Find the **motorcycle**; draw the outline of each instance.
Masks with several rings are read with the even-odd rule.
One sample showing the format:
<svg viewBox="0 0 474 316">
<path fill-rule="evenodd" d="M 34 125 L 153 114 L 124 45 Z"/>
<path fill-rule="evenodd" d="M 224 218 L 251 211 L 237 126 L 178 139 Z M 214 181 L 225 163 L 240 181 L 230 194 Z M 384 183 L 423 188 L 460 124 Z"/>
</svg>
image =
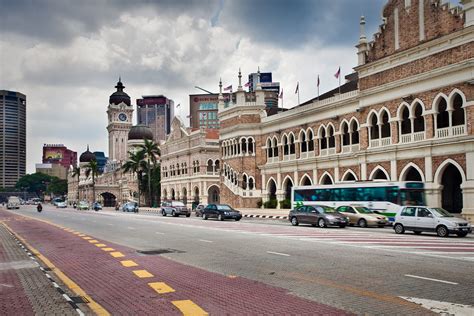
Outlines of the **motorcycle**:
<svg viewBox="0 0 474 316">
<path fill-rule="evenodd" d="M 43 205 L 39 204 L 37 206 L 37 211 L 40 213 L 42 210 L 42 206 Z"/>
</svg>

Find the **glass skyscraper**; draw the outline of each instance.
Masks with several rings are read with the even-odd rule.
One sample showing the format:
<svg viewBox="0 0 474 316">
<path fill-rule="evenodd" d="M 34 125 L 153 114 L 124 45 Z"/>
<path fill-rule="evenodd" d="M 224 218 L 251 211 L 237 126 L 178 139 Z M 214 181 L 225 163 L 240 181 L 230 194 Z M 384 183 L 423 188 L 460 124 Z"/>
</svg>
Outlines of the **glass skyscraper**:
<svg viewBox="0 0 474 316">
<path fill-rule="evenodd" d="M 4 90 L 0 90 L 0 187 L 6 188 L 14 187 L 19 178 L 25 175 L 26 171 L 26 96 L 22 93 Z"/>
</svg>

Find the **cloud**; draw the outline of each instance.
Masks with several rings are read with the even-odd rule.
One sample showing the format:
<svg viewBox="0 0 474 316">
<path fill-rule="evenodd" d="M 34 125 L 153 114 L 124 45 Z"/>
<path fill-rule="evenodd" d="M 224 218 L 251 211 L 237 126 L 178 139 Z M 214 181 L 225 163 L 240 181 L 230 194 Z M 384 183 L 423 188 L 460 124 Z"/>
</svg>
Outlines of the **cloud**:
<svg viewBox="0 0 474 316">
<path fill-rule="evenodd" d="M 218 82 L 221 77 L 225 85 L 238 85 L 237 73 L 240 66 L 245 81 L 248 74 L 260 70 L 273 72 L 273 79 L 280 82 L 284 92 L 284 105 L 288 108 L 297 105 L 297 97 L 294 93 L 296 82 L 300 82 L 300 102 L 316 96 L 316 78 L 319 73 L 321 80 L 321 93 L 337 86 L 337 80 L 332 76 L 340 65 L 346 75 L 356 63 L 355 43 L 358 37 L 359 6 L 365 5 L 377 15 L 368 17 L 377 21 L 382 3 L 376 0 L 351 1 L 227 1 L 91 1 L 76 2 L 68 1 L 18 1 L 0 0 L 5 7 L 0 14 L 0 48 L 1 88 L 22 92 L 27 95 L 27 149 L 28 172 L 34 171 L 34 164 L 40 161 L 42 143 L 63 143 L 80 154 L 89 143 L 92 150 L 107 151 L 106 111 L 109 98 L 120 74 L 133 103 L 143 95 L 163 94 L 182 105 L 175 112 L 183 118 L 188 114 L 189 94 L 202 93 L 193 86 L 199 86 L 211 91 L 218 91 Z"/>
</svg>

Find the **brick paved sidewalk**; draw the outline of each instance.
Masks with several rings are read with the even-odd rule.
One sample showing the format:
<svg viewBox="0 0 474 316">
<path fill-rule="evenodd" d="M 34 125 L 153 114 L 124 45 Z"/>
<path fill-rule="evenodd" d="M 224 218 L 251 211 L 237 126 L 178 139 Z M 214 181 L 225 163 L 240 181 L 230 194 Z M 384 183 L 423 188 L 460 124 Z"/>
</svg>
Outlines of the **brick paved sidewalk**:
<svg viewBox="0 0 474 316">
<path fill-rule="evenodd" d="M 221 275 L 175 262 L 158 255 L 143 255 L 130 248 L 95 239 L 79 232 L 0 211 L 0 219 L 7 219 L 9 227 L 45 256 L 88 294 L 97 303 L 112 314 L 157 315 L 235 315 L 342 315 L 347 313 L 339 309 L 300 298 L 290 294 L 286 290 L 239 277 Z"/>
<path fill-rule="evenodd" d="M 77 311 L 68 303 L 63 295 L 54 287 L 52 282 L 40 268 L 40 264 L 30 256 L 28 254 L 29 250 L 25 251 L 10 232 L 6 228 L 1 222 L 0 225 L 0 315 L 78 315 L 82 313 Z M 52 272 L 48 272 L 52 280 L 57 280 Z M 89 311 L 84 306 L 82 311 Z M 64 290 L 64 286 L 59 285 Z"/>
</svg>

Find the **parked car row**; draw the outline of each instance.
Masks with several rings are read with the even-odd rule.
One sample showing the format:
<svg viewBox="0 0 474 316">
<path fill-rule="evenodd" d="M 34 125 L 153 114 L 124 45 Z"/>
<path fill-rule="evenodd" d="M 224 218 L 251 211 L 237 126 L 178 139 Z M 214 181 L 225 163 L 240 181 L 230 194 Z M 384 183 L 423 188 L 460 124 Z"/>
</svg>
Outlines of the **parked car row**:
<svg viewBox="0 0 474 316">
<path fill-rule="evenodd" d="M 210 204 L 206 205 L 200 204 L 195 207 L 194 211 L 196 217 L 202 217 L 203 220 L 207 220 L 211 218 L 215 218 L 218 220 L 222 221 L 226 219 L 232 219 L 238 221 L 242 218 L 242 214 L 237 210 L 226 204 Z M 187 208 L 183 202 L 179 201 L 166 201 L 162 202 L 161 209 L 161 214 L 165 216 L 169 215 L 174 216 L 186 215 L 184 216 L 189 217 L 191 214 L 191 210 Z"/>
</svg>

